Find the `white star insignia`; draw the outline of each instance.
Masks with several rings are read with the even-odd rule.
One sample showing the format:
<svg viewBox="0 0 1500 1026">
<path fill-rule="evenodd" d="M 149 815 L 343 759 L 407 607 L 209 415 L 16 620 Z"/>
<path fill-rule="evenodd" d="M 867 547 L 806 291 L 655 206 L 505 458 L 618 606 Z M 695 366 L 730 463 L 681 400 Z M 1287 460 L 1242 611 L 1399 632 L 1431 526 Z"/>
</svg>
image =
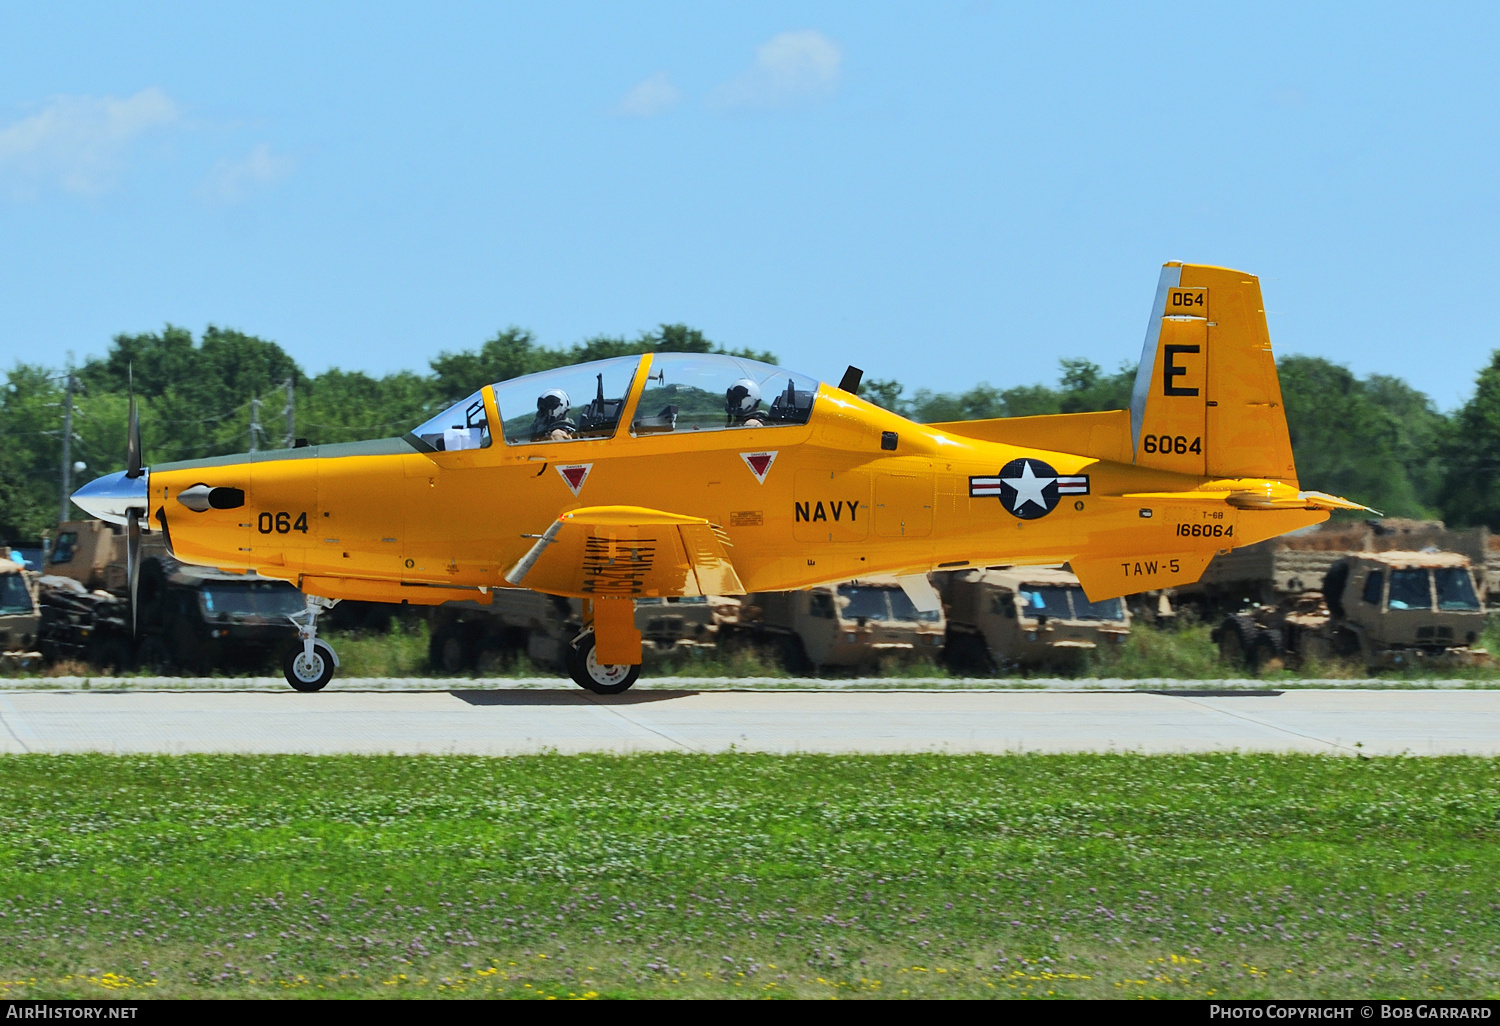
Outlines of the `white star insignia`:
<svg viewBox="0 0 1500 1026">
<path fill-rule="evenodd" d="M 1011 511 L 1018 514 L 1027 502 L 1034 503 L 1046 512 L 1048 507 L 1042 494 L 1043 490 L 1054 482 L 1056 478 L 1039 478 L 1033 474 L 1031 462 L 1025 460 L 1020 478 L 1002 478 L 1004 482 L 1014 488 L 1016 494 Z"/>
</svg>

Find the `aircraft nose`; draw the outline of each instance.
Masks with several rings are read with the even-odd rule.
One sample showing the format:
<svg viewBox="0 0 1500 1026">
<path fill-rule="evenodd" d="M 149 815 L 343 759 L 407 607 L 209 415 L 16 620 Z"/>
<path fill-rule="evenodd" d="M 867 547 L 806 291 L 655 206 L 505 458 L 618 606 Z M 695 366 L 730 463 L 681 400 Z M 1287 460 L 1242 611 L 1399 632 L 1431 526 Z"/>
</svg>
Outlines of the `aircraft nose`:
<svg viewBox="0 0 1500 1026">
<path fill-rule="evenodd" d="M 149 470 L 134 478 L 128 477 L 125 470 L 100 477 L 84 485 L 72 494 L 72 501 L 92 516 L 105 521 L 124 525 L 127 521 L 127 509 L 134 508 L 144 511 L 148 506 L 149 484 Z"/>
</svg>

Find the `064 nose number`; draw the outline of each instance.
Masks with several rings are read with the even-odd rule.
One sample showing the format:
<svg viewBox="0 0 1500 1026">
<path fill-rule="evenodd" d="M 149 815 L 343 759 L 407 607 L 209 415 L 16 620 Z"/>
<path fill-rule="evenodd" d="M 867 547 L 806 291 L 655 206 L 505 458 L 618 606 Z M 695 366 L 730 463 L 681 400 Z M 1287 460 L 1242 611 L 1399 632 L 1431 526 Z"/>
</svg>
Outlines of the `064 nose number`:
<svg viewBox="0 0 1500 1026">
<path fill-rule="evenodd" d="M 286 534 L 292 531 L 297 531 L 306 534 L 308 530 L 307 519 L 307 513 L 303 512 L 297 515 L 294 522 L 292 513 L 284 511 L 280 512 L 263 512 L 259 514 L 257 521 L 257 530 L 262 534 L 278 533 Z"/>
</svg>

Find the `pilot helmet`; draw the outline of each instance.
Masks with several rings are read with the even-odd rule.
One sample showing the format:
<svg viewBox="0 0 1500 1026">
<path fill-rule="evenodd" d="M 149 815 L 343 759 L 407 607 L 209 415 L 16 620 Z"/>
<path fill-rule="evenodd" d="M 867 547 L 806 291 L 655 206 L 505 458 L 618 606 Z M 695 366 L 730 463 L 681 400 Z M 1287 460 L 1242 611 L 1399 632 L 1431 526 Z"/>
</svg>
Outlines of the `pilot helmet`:
<svg viewBox="0 0 1500 1026">
<path fill-rule="evenodd" d="M 726 410 L 731 416 L 744 417 L 753 412 L 760 403 L 761 393 L 759 385 L 752 378 L 745 377 L 735 380 L 726 392 Z"/>
<path fill-rule="evenodd" d="M 537 405 L 538 413 L 547 420 L 555 420 L 565 417 L 571 405 L 570 399 L 566 392 L 560 389 L 550 389 L 537 399 Z"/>
</svg>

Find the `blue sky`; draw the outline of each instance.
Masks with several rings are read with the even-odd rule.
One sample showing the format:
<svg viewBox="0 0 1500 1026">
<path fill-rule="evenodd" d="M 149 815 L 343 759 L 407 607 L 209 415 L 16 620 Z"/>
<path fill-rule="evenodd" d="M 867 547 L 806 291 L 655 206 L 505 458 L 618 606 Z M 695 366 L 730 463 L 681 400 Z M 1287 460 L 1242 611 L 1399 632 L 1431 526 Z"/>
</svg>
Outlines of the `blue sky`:
<svg viewBox="0 0 1500 1026">
<path fill-rule="evenodd" d="M 277 340 L 308 369 L 421 370 L 436 351 L 469 348 L 512 323 L 555 345 L 685 320 L 724 345 L 772 349 L 785 363 L 833 381 L 851 361 L 873 376 L 941 390 L 1055 380 L 1058 357 L 1085 356 L 1109 367 L 1136 360 L 1159 264 L 1170 259 L 1226 264 L 1261 275 L 1276 350 L 1325 356 L 1356 370 L 1400 375 L 1452 408 L 1500 342 L 1497 229 L 1500 6 L 1357 5 L 557 3 L 408 5 L 9 5 L 0 22 L 0 365 L 96 355 L 116 332 L 217 323 Z"/>
</svg>

